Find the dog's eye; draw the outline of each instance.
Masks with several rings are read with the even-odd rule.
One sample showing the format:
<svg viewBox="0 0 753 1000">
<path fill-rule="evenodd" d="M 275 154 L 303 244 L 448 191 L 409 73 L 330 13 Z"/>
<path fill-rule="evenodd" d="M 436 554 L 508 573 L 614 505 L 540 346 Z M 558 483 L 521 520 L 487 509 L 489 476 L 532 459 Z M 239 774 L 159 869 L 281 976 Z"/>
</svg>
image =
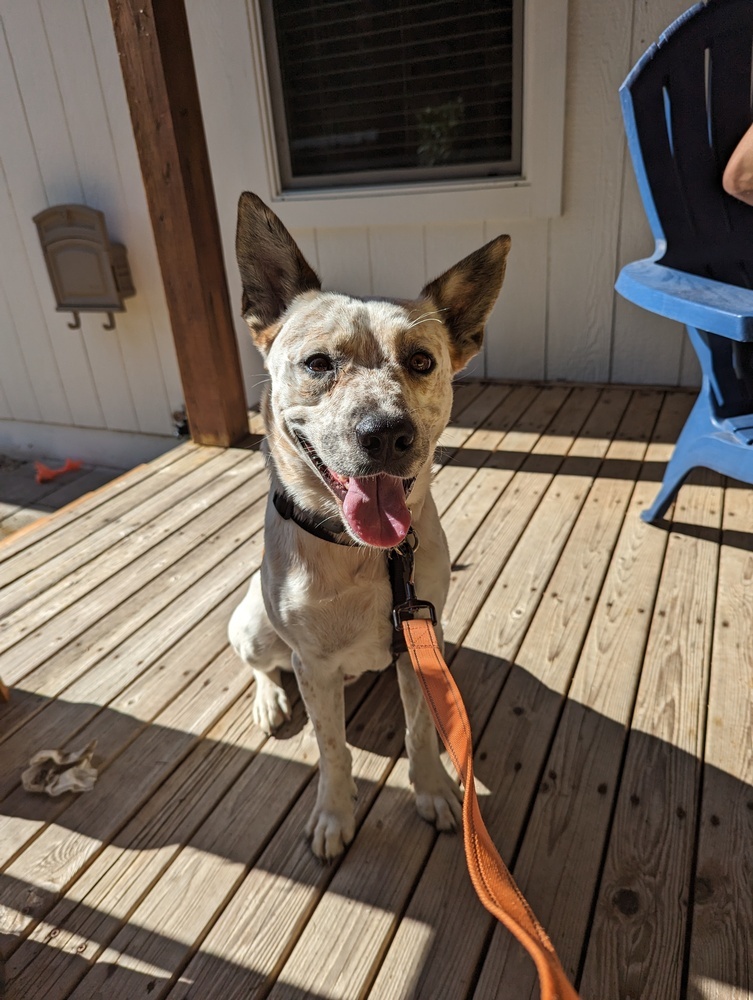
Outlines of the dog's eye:
<svg viewBox="0 0 753 1000">
<path fill-rule="evenodd" d="M 318 374 L 328 372 L 334 370 L 333 360 L 324 354 L 315 354 L 305 360 L 305 365 L 310 372 Z"/>
<path fill-rule="evenodd" d="M 422 374 L 428 373 L 432 371 L 435 365 L 434 359 L 431 355 L 424 351 L 417 351 L 409 358 L 408 365 L 412 371 Z"/>
</svg>

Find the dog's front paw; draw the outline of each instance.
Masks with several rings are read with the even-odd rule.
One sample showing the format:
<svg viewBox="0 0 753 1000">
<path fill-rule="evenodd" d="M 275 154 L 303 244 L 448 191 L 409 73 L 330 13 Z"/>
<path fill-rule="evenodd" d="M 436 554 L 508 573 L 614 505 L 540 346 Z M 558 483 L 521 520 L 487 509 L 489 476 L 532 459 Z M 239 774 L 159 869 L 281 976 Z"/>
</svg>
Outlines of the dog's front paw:
<svg viewBox="0 0 753 1000">
<path fill-rule="evenodd" d="M 462 824 L 462 790 L 441 767 L 441 775 L 439 771 L 431 783 L 416 783 L 415 789 L 416 805 L 419 815 L 426 821 L 432 823 L 439 831 L 454 831 Z"/>
<path fill-rule="evenodd" d="M 345 848 L 352 841 L 355 831 L 355 820 L 353 808 L 349 805 L 347 809 L 331 809 L 315 808 L 311 815 L 306 828 L 307 835 L 311 841 L 311 848 L 316 857 L 324 861 L 332 861 L 341 855 Z"/>
<path fill-rule="evenodd" d="M 291 709 L 287 694 L 279 682 L 279 670 L 270 674 L 255 670 L 256 690 L 253 711 L 253 717 L 255 722 L 264 733 L 271 734 L 291 717 Z"/>
</svg>

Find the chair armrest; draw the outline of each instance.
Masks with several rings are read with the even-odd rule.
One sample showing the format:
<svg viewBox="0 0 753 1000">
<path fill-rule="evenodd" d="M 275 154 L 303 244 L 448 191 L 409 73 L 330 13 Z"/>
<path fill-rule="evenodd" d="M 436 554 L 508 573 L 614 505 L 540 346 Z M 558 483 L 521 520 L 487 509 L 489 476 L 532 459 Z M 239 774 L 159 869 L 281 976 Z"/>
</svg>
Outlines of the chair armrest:
<svg viewBox="0 0 753 1000">
<path fill-rule="evenodd" d="M 649 310 L 692 327 L 739 341 L 753 341 L 753 290 L 727 284 L 664 266 L 649 258 L 626 265 L 621 271 L 615 287 L 623 297 Z"/>
</svg>

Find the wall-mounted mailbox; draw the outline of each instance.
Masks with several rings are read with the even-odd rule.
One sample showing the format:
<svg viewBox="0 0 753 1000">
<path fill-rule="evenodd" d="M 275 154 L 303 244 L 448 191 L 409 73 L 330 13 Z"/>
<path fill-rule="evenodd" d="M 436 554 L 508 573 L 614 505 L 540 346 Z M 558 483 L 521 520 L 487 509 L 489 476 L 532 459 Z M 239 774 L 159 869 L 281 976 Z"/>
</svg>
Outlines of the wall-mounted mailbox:
<svg viewBox="0 0 753 1000">
<path fill-rule="evenodd" d="M 135 294 L 128 264 L 125 245 L 110 243 L 107 233 L 104 214 L 87 206 L 77 205 L 61 205 L 48 208 L 34 217 L 55 296 L 58 311 L 73 311 L 74 322 L 67 325 L 72 329 L 80 327 L 80 312 L 107 312 L 109 322 L 103 327 L 109 330 L 115 328 L 114 313 L 124 311 L 123 299 Z"/>
</svg>

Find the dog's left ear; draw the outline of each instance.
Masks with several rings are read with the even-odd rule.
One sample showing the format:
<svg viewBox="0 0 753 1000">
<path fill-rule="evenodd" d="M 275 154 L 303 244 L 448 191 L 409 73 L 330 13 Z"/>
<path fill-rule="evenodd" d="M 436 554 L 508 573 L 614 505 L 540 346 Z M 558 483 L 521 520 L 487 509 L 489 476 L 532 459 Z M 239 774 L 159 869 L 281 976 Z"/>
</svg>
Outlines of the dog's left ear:
<svg viewBox="0 0 753 1000">
<path fill-rule="evenodd" d="M 302 292 L 321 289 L 321 283 L 287 230 L 279 219 L 257 195 L 245 191 L 239 198 L 236 237 L 236 255 L 243 286 L 242 315 L 249 327 L 255 343 L 263 353 L 269 346 L 270 338 L 263 335 L 282 315 L 295 297 Z"/>
<path fill-rule="evenodd" d="M 461 370 L 482 347 L 485 322 L 499 294 L 504 278 L 507 258 L 511 243 L 510 236 L 504 235 L 498 237 L 465 258 L 428 284 L 420 294 L 433 302 L 450 334 L 450 351 L 454 371 Z"/>
</svg>

